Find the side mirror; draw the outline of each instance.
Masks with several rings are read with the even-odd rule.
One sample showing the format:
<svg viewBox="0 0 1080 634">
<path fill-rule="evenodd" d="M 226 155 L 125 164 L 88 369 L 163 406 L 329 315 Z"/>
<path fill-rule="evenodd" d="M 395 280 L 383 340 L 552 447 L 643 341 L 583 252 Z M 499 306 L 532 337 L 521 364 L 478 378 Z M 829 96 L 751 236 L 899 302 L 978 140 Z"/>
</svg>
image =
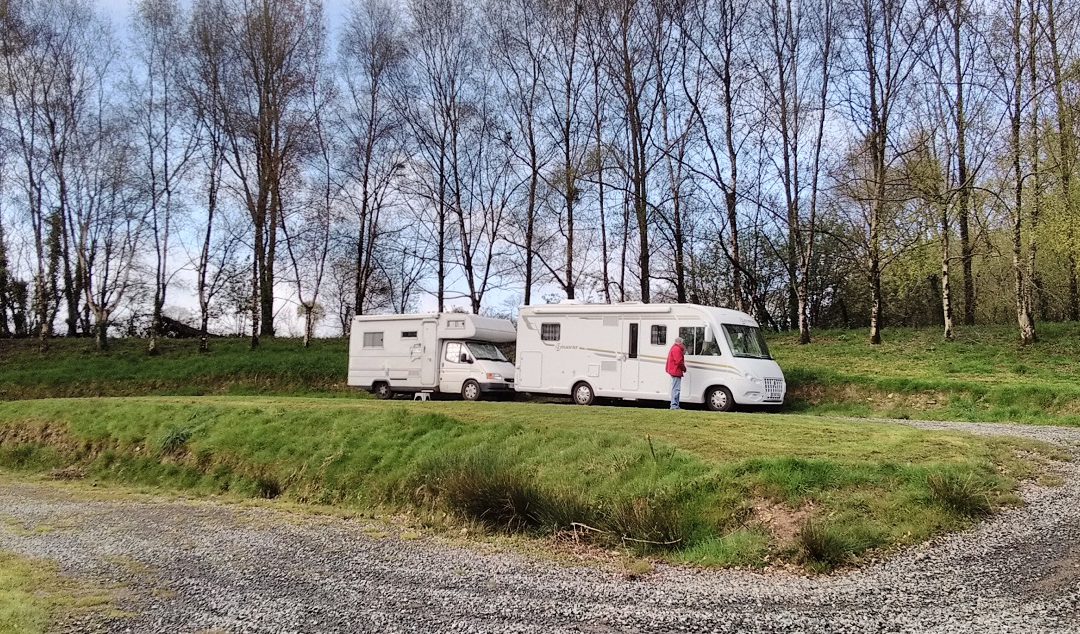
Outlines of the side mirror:
<svg viewBox="0 0 1080 634">
<path fill-rule="evenodd" d="M 470 363 L 472 362 L 468 354 L 462 352 L 459 356 L 459 362 L 464 363 Z"/>
<path fill-rule="evenodd" d="M 706 325 L 704 331 L 704 341 L 715 341 L 710 326 Z"/>
</svg>

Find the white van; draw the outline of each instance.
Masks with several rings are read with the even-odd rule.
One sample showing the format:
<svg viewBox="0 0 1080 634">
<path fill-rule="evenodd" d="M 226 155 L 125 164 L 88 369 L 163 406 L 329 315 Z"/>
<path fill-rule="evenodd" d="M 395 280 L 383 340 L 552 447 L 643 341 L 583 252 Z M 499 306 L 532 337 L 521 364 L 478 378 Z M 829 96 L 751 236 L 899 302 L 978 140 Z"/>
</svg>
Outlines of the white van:
<svg viewBox="0 0 1080 634">
<path fill-rule="evenodd" d="M 669 400 L 670 378 L 666 372 L 666 357 L 677 336 L 685 342 L 687 372 L 682 384 L 682 402 L 703 403 L 711 410 L 729 411 L 734 405 L 782 405 L 787 390 L 782 370 L 770 355 L 756 320 L 739 311 L 689 304 L 647 304 L 635 303 L 589 304 L 568 303 L 522 307 L 518 316 L 515 389 L 521 392 L 570 395 L 577 404 L 589 405 L 598 397 L 638 400 Z"/>
<path fill-rule="evenodd" d="M 423 391 L 459 394 L 465 399 L 474 401 L 489 393 L 512 394 L 515 369 L 495 344 L 515 341 L 515 325 L 509 321 L 459 313 L 442 314 L 364 315 L 354 317 L 350 337 L 348 385 L 369 389 L 381 398 L 390 398 L 396 393 L 413 393 Z"/>
</svg>

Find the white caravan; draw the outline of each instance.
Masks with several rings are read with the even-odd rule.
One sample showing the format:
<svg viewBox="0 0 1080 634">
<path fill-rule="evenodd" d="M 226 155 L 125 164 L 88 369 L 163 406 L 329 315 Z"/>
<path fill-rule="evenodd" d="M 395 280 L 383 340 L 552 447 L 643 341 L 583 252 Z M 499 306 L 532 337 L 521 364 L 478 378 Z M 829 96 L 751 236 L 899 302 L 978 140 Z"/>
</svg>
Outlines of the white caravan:
<svg viewBox="0 0 1080 634">
<path fill-rule="evenodd" d="M 396 393 L 412 393 L 424 391 L 460 394 L 465 400 L 479 400 L 484 393 L 512 393 L 515 369 L 495 344 L 514 341 L 516 333 L 512 322 L 469 314 L 443 313 L 438 314 L 386 315 L 366 315 L 354 317 L 350 337 L 348 385 L 369 389 L 382 398 L 390 398 Z"/>
<path fill-rule="evenodd" d="M 671 383 L 666 371 L 666 357 L 677 336 L 685 342 L 687 371 L 682 384 L 682 402 L 703 403 L 711 410 L 730 410 L 735 404 L 782 405 L 787 388 L 781 369 L 770 355 L 756 321 L 750 315 L 732 310 L 689 304 L 646 304 L 636 303 L 588 304 L 565 303 L 520 308 L 516 355 L 516 389 L 521 392 L 570 395 L 577 404 L 589 405 L 598 397 L 650 400 L 669 400 Z"/>
</svg>

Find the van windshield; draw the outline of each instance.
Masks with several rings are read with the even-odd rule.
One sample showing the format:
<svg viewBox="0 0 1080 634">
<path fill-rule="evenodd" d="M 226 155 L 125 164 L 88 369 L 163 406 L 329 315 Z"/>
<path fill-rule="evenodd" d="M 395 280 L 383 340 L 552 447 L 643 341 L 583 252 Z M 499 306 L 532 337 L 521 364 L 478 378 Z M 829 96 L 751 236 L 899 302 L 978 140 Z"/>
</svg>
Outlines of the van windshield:
<svg viewBox="0 0 1080 634">
<path fill-rule="evenodd" d="M 723 324 L 723 328 L 732 353 L 736 357 L 764 359 L 771 359 L 765 340 L 758 327 L 741 325 Z"/>
<path fill-rule="evenodd" d="M 508 362 L 507 358 L 495 344 L 486 342 L 468 342 L 468 347 L 473 356 L 477 360 L 482 360 Z"/>
</svg>

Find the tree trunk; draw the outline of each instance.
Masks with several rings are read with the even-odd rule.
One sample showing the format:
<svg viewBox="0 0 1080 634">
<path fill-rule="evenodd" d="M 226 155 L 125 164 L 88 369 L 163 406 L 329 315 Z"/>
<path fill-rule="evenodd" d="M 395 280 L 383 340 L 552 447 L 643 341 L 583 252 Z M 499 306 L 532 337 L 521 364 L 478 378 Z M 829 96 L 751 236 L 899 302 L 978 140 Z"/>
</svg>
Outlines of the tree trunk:
<svg viewBox="0 0 1080 634">
<path fill-rule="evenodd" d="M 941 211 L 942 248 L 941 261 L 941 273 L 942 277 L 941 290 L 941 297 L 943 314 L 944 338 L 950 341 L 954 339 L 953 322 L 953 313 L 951 299 L 950 270 L 950 230 L 947 204 L 941 204 Z"/>
<path fill-rule="evenodd" d="M 873 346 L 882 344 L 881 331 L 882 323 L 881 323 L 883 303 L 881 287 L 881 276 L 880 265 L 876 257 L 871 259 L 870 276 L 870 281 L 872 297 L 872 301 L 870 321 L 870 342 Z"/>
</svg>

